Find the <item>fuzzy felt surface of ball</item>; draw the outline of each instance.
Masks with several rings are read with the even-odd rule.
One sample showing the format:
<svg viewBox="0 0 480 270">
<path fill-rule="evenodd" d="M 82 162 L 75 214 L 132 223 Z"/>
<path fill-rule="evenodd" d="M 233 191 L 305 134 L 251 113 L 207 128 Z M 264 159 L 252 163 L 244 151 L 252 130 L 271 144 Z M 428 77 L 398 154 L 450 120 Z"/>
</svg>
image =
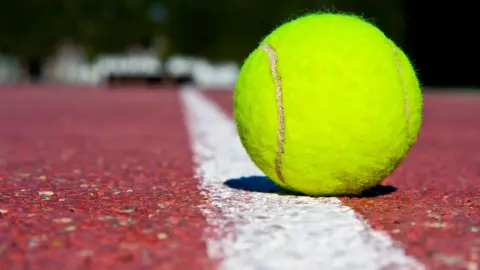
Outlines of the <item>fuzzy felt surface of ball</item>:
<svg viewBox="0 0 480 270">
<path fill-rule="evenodd" d="M 360 17 L 346 14 L 316 13 L 302 16 L 282 24 L 265 37 L 246 59 L 241 68 L 234 90 L 234 118 L 242 144 L 253 161 L 267 176 L 283 188 L 313 196 L 355 195 L 379 184 L 397 168 L 415 142 L 422 122 L 422 94 L 419 80 L 411 62 L 404 52 L 375 25 Z"/>
</svg>

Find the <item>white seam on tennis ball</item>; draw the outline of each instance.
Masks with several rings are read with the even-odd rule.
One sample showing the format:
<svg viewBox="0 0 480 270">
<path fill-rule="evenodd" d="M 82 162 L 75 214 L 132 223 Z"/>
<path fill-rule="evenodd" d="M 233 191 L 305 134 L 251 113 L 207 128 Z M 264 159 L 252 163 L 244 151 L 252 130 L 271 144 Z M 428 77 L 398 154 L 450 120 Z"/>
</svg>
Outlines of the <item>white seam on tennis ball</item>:
<svg viewBox="0 0 480 270">
<path fill-rule="evenodd" d="M 399 58 L 398 52 L 394 45 L 392 45 L 392 48 L 394 56 L 396 61 L 398 73 L 399 74 L 402 87 L 403 91 L 405 105 L 406 121 L 406 129 L 408 137 L 410 137 L 410 110 L 408 100 L 408 95 L 407 90 L 404 79 L 403 73 L 401 67 L 400 56 Z"/>
<path fill-rule="evenodd" d="M 278 150 L 276 154 L 275 165 L 275 169 L 277 176 L 281 182 L 286 183 L 283 176 L 281 168 L 282 164 L 282 156 L 284 152 L 284 144 L 285 136 L 284 138 L 285 128 L 284 116 L 283 99 L 282 90 L 280 77 L 277 70 L 277 64 L 278 58 L 276 52 L 274 48 L 268 44 L 263 44 L 262 49 L 268 54 L 270 65 L 271 73 L 273 78 L 275 82 L 276 98 L 276 102 L 278 114 L 278 125 L 279 127 L 277 141 Z"/>
<path fill-rule="evenodd" d="M 276 154 L 275 165 L 275 170 L 276 174 L 280 181 L 287 185 L 284 179 L 282 171 L 282 157 L 284 152 L 285 132 L 284 110 L 283 103 L 283 92 L 281 84 L 281 80 L 277 68 L 278 57 L 274 48 L 270 45 L 265 43 L 266 44 L 262 44 L 262 48 L 267 54 L 269 58 L 270 68 L 272 77 L 274 78 L 276 95 L 276 102 L 278 114 L 278 125 L 279 127 L 277 141 L 278 150 Z M 408 95 L 401 66 L 400 58 L 398 54 L 397 50 L 393 44 L 392 46 L 393 53 L 396 61 L 398 74 L 399 74 L 404 96 L 406 120 L 406 127 L 407 135 L 410 136 L 410 111 L 408 99 Z"/>
</svg>

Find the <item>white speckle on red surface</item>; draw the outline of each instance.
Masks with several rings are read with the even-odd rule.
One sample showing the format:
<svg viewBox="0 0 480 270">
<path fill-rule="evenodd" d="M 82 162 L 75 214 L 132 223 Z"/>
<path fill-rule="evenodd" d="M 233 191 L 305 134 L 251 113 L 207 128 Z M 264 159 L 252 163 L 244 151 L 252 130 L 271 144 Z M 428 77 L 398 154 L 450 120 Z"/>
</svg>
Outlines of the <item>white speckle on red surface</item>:
<svg viewBox="0 0 480 270">
<path fill-rule="evenodd" d="M 49 197 L 53 195 L 55 193 L 52 191 L 38 191 L 38 194 L 43 197 Z"/>
<path fill-rule="evenodd" d="M 62 218 L 58 218 L 53 220 L 55 223 L 69 223 L 73 222 L 73 219 L 71 218 L 66 217 Z"/>
</svg>

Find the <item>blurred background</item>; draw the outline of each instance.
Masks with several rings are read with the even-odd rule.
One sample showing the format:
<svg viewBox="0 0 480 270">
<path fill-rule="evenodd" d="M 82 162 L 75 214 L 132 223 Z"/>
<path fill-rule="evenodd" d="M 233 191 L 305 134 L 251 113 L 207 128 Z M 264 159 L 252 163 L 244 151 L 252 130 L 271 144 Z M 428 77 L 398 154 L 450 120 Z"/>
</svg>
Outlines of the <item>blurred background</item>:
<svg viewBox="0 0 480 270">
<path fill-rule="evenodd" d="M 371 20 L 404 49 L 413 61 L 424 86 L 474 88 L 480 86 L 480 77 L 477 73 L 479 60 L 479 42 L 477 38 L 480 10 L 472 1 L 388 0 L 174 0 L 5 0 L 0 3 L 0 83 L 68 83 L 93 85 L 123 83 L 192 83 L 209 87 L 232 87 L 244 58 L 256 47 L 260 39 L 284 21 L 309 12 L 320 11 L 338 11 L 359 14 Z"/>
</svg>

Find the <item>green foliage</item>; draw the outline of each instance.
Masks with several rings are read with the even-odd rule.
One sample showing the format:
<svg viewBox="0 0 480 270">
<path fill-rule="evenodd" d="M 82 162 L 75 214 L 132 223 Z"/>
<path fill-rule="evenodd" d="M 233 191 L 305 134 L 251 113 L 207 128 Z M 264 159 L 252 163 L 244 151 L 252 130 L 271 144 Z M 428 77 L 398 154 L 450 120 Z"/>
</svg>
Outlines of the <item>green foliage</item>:
<svg viewBox="0 0 480 270">
<path fill-rule="evenodd" d="M 56 45 L 63 40 L 69 40 L 77 42 L 83 45 L 87 51 L 93 55 L 99 52 L 114 52 L 124 50 L 127 46 L 150 39 L 155 31 L 155 23 L 148 17 L 147 10 L 151 1 L 121 0 L 31 0 L 29 1 L 5 1 L 0 4 L 0 50 L 16 55 L 23 59 L 36 58 L 44 58 L 56 49 Z"/>
<path fill-rule="evenodd" d="M 36 57 L 50 53 L 55 43 L 68 29 L 67 25 L 63 23 L 58 23 L 67 19 L 68 14 L 62 11 L 63 6 L 61 1 L 53 1 L 39 0 L 37 1 L 3 1 L 0 7 L 0 50 L 22 56 L 26 58 Z"/>
<path fill-rule="evenodd" d="M 380 27 L 394 40 L 401 45 L 404 32 L 402 0 L 386 0 L 382 1 L 374 0 L 303 0 L 291 1 L 269 0 L 232 0 L 228 1 L 220 0 L 206 0 L 202 1 L 184 0 L 170 0 L 166 2 L 170 9 L 172 19 L 168 25 L 168 35 L 171 39 L 172 51 L 176 52 L 199 55 L 212 59 L 230 59 L 242 61 L 245 57 L 261 40 L 266 34 L 285 21 L 306 13 L 320 11 L 331 11 L 355 13 L 368 18 Z"/>
<path fill-rule="evenodd" d="M 19 0 L 15 1 L 3 1 L 0 5 L 0 50 L 19 56 L 21 59 L 44 58 L 55 50 L 57 44 L 64 40 L 74 41 L 82 45 L 92 58 L 98 53 L 119 52 L 134 44 L 151 42 L 158 36 L 168 36 L 168 54 L 178 53 L 202 56 L 211 59 L 228 59 L 240 61 L 260 42 L 261 38 L 282 22 L 304 13 L 322 10 L 332 10 L 362 14 L 372 20 L 398 43 L 402 45 L 403 29 L 403 13 L 401 0 L 299 0 L 293 1 L 281 0 L 161 0 Z M 149 16 L 149 7 L 154 3 L 161 3 L 167 7 L 168 15 L 165 21 L 154 21 Z"/>
</svg>

